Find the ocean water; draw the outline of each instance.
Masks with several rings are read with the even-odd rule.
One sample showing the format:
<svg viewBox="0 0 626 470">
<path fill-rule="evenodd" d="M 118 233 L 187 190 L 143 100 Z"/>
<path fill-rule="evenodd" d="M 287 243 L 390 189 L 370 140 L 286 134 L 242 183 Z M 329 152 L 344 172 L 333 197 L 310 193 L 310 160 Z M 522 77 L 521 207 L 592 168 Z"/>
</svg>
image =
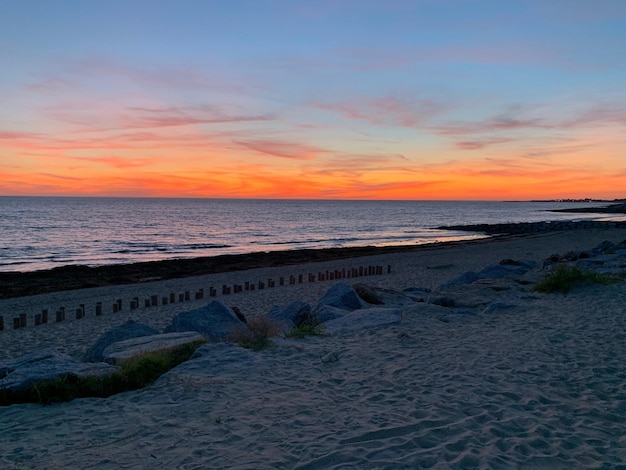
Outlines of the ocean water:
<svg viewBox="0 0 626 470">
<path fill-rule="evenodd" d="M 0 271 L 31 271 L 75 264 L 94 266 L 121 263 L 293 249 L 363 246 L 409 245 L 477 238 L 482 234 L 442 230 L 435 227 L 460 224 L 595 219 L 605 218 L 606 214 L 580 214 L 552 213 L 547 210 L 568 207 L 597 207 L 599 203 L 489 202 L 463 201 L 343 201 L 134 198 L 34 197 L 0 197 Z"/>
</svg>

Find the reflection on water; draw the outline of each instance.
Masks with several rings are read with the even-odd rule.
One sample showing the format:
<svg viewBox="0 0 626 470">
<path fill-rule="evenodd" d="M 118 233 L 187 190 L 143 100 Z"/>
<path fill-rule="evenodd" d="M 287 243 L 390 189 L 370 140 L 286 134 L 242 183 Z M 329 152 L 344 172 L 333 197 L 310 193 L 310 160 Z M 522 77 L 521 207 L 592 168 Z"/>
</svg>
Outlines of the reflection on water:
<svg viewBox="0 0 626 470">
<path fill-rule="evenodd" d="M 626 220 L 623 216 L 609 217 L 605 214 L 575 214 L 546 212 L 551 209 L 562 208 L 564 203 L 454 201 L 333 201 L 124 198 L 78 198 L 0 197 L 0 271 L 20 271 L 46 269 L 71 264 L 99 265 L 178 258 L 295 249 L 365 246 L 408 245 L 478 238 L 480 234 L 440 230 L 435 227 L 462 224 L 524 222 L 585 219 Z M 567 204 L 567 207 L 596 207 L 597 203 Z"/>
</svg>

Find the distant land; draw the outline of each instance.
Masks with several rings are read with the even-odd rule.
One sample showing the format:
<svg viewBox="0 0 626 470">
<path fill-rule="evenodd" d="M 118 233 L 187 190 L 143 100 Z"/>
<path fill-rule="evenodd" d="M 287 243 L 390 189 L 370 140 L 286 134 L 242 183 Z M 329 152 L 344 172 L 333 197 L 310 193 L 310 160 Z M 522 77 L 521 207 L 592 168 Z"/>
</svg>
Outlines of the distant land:
<svg viewBox="0 0 626 470">
<path fill-rule="evenodd" d="M 579 213 L 615 213 L 626 214 L 626 200 L 622 199 L 620 203 L 602 207 L 571 208 L 559 209 L 550 210 L 550 212 L 556 212 Z M 561 202 L 567 202 L 566 200 Z"/>
<path fill-rule="evenodd" d="M 565 199 L 560 199 L 538 200 L 531 200 L 531 202 L 548 202 L 552 203 L 555 202 L 574 203 L 589 202 L 612 203 L 626 203 L 626 199 L 615 199 L 611 200 L 599 199 L 590 198 L 576 199 L 571 199 L 567 198 Z"/>
</svg>

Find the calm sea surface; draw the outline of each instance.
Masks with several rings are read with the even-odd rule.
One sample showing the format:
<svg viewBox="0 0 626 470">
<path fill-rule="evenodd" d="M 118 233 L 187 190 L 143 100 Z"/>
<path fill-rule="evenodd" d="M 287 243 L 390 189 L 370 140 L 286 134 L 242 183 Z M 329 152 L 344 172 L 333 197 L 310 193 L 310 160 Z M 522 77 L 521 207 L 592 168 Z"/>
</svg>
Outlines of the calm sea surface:
<svg viewBox="0 0 626 470">
<path fill-rule="evenodd" d="M 568 207 L 595 207 L 597 203 L 570 203 L 411 201 L 345 201 L 121 198 L 0 197 L 0 271 L 28 271 L 51 268 L 71 264 L 98 265 L 267 251 L 314 248 L 362 246 L 408 245 L 476 238 L 479 234 L 440 230 L 434 228 L 443 225 L 557 220 L 602 219 L 602 214 L 563 214 L 546 212 L 550 209 Z"/>
</svg>

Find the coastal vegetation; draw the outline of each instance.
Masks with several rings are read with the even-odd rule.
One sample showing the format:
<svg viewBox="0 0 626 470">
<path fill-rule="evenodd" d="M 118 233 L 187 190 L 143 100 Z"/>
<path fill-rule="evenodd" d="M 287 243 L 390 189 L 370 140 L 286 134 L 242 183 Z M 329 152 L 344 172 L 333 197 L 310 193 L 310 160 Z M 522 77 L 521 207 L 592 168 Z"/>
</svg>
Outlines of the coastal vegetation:
<svg viewBox="0 0 626 470">
<path fill-rule="evenodd" d="M 619 276 L 600 273 L 589 270 L 583 270 L 577 267 L 571 267 L 559 266 L 550 274 L 533 286 L 533 291 L 544 293 L 552 293 L 556 292 L 565 293 L 569 292 L 574 286 L 587 283 L 595 284 L 608 285 L 617 282 L 622 279 L 626 278 L 626 271 Z"/>
<path fill-rule="evenodd" d="M 146 353 L 124 361 L 118 364 L 118 371 L 110 375 L 83 377 L 79 377 L 68 375 L 58 377 L 52 380 L 38 382 L 27 388 L 20 391 L 0 390 L 0 406 L 23 403 L 32 403 L 49 404 L 70 401 L 76 398 L 95 397 L 105 398 L 122 392 L 136 390 L 150 385 L 166 372 L 189 359 L 193 354 L 205 341 L 197 341 L 169 349 Z"/>
<path fill-rule="evenodd" d="M 266 315 L 258 315 L 247 320 L 247 324 L 236 328 L 227 338 L 230 342 L 236 343 L 245 348 L 255 351 L 259 351 L 271 347 L 270 337 L 275 337 L 280 335 L 282 331 L 280 325 L 271 319 Z"/>
<path fill-rule="evenodd" d="M 307 336 L 317 336 L 323 334 L 323 323 L 314 317 L 310 317 L 293 326 L 289 331 L 283 332 L 282 326 L 277 322 L 273 320 L 266 315 L 259 315 L 248 320 L 246 325 L 235 329 L 227 338 L 230 342 L 236 343 L 245 348 L 255 351 L 259 351 L 272 347 L 271 338 L 283 335 L 287 338 L 301 339 Z"/>
<path fill-rule="evenodd" d="M 318 336 L 323 334 L 324 330 L 324 326 L 322 322 L 315 317 L 310 317 L 310 318 L 293 327 L 291 331 L 286 334 L 285 337 L 290 338 L 301 339 L 307 336 Z"/>
</svg>

